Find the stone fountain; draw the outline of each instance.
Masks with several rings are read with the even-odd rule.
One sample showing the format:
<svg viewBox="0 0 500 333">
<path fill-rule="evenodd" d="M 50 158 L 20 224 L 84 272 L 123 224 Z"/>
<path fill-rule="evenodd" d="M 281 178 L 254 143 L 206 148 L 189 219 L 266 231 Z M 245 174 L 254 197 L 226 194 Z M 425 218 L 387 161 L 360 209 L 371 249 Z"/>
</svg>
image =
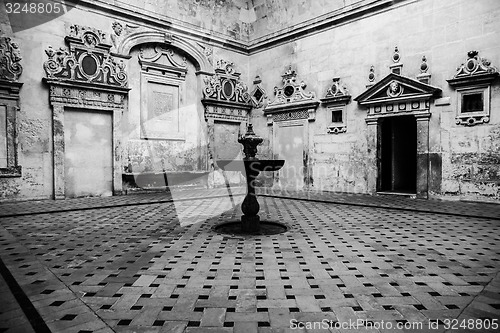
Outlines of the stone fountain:
<svg viewBox="0 0 500 333">
<path fill-rule="evenodd" d="M 238 221 L 236 228 L 241 229 L 236 233 L 243 234 L 267 234 L 266 230 L 274 230 L 270 233 L 277 233 L 276 230 L 286 231 L 286 227 L 276 222 L 262 222 L 258 214 L 260 207 L 256 197 L 255 188 L 255 181 L 260 172 L 265 171 L 278 171 L 284 164 L 285 160 L 261 160 L 256 157 L 257 151 L 257 147 L 264 139 L 255 134 L 252 124 L 248 124 L 246 135 L 241 136 L 237 141 L 243 145 L 244 156 L 243 160 L 217 160 L 216 163 L 218 167 L 225 171 L 238 171 L 242 172 L 246 175 L 247 189 L 246 195 L 241 205 L 242 212 L 241 221 Z M 231 227 L 227 222 L 221 226 Z"/>
</svg>

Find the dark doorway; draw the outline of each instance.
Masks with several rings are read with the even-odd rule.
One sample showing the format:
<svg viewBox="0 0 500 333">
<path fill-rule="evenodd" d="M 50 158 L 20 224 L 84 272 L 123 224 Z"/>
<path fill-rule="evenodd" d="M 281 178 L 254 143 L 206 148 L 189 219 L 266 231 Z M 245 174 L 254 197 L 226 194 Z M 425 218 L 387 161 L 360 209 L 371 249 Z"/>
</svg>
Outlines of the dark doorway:
<svg viewBox="0 0 500 333">
<path fill-rule="evenodd" d="M 414 116 L 398 116 L 387 118 L 381 120 L 381 130 L 379 144 L 379 191 L 416 194 L 417 139 L 416 120 Z"/>
</svg>

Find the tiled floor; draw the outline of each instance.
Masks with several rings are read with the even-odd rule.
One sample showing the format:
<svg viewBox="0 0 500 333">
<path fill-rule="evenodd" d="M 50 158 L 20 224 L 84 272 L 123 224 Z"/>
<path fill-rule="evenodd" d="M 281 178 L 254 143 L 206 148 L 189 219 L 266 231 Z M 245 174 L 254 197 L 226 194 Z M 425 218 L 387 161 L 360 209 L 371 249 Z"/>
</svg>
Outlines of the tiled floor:
<svg viewBox="0 0 500 333">
<path fill-rule="evenodd" d="M 96 199 L 78 199 L 61 202 L 15 203 L 0 205 L 0 257 L 5 266 L 1 275 L 11 274 L 28 303 L 20 301 L 24 316 L 14 301 L 12 281 L 0 285 L 1 303 L 9 305 L 0 309 L 0 332 L 329 332 L 500 332 L 483 327 L 500 321 L 500 205 L 465 204 L 468 209 L 459 210 L 460 203 L 454 203 L 360 196 L 354 196 L 342 203 L 342 196 L 295 194 L 299 200 L 281 197 L 279 193 L 259 197 L 262 219 L 285 222 L 291 230 L 281 235 L 250 237 L 228 237 L 211 230 L 218 222 L 238 219 L 240 214 L 241 190 L 231 199 L 219 191 L 187 191 L 180 196 L 144 195 Z M 44 324 L 30 328 L 26 316 L 36 324 L 30 305 Z M 457 330 L 445 328 L 455 318 Z M 398 329 L 402 325 L 415 329 Z"/>
</svg>

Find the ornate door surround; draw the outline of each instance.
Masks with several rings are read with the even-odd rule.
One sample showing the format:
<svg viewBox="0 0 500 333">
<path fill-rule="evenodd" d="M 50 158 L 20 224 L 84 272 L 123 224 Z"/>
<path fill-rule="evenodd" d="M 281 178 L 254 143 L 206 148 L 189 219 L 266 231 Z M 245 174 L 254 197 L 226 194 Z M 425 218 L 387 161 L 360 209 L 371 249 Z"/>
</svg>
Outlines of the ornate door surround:
<svg viewBox="0 0 500 333">
<path fill-rule="evenodd" d="M 110 54 L 111 45 L 108 41 L 108 36 L 101 31 L 93 28 L 76 25 L 72 25 L 68 34 L 65 38 L 68 48 L 62 47 L 55 49 L 49 46 L 46 52 L 48 59 L 43 66 L 47 76 L 42 80 L 50 86 L 49 99 L 52 107 L 53 163 L 53 199 L 65 199 L 65 175 L 64 160 L 65 152 L 64 133 L 65 129 L 64 114 L 65 108 L 79 109 L 90 112 L 94 110 L 112 112 L 113 168 L 113 194 L 121 194 L 122 188 L 122 182 L 121 178 L 122 166 L 120 124 L 123 111 L 126 107 L 126 98 L 128 94 L 127 77 L 123 60 L 118 60 Z"/>
<path fill-rule="evenodd" d="M 368 169 L 375 170 L 376 174 L 369 175 L 370 178 L 377 179 L 376 188 L 371 188 L 372 193 L 380 189 L 381 183 L 380 156 L 378 156 L 380 143 L 381 131 L 381 120 L 389 117 L 406 116 L 410 115 L 415 117 L 417 122 L 417 157 L 416 196 L 422 198 L 428 198 L 429 152 L 429 123 L 431 115 L 430 108 L 430 103 L 431 99 L 438 96 L 442 90 L 414 79 L 394 73 L 391 73 L 370 87 L 360 95 L 354 99 L 361 105 L 367 107 L 368 113 L 365 120 L 368 126 L 367 134 L 369 145 L 375 148 L 372 154 L 377 154 L 377 156 L 369 160 L 375 160 L 378 165 Z"/>
<path fill-rule="evenodd" d="M 312 146 L 312 137 L 309 130 L 310 122 L 315 121 L 316 109 L 320 103 L 316 98 L 315 92 L 305 92 L 306 84 L 303 82 L 297 82 L 297 74 L 290 66 L 282 76 L 282 87 L 275 87 L 274 90 L 276 98 L 268 104 L 264 110 L 264 115 L 267 116 L 267 124 L 269 127 L 269 132 L 270 144 L 273 149 L 273 155 L 276 154 L 274 144 L 277 139 L 277 134 L 280 127 L 297 126 L 304 126 L 304 131 L 303 136 L 304 140 L 303 145 L 303 170 L 304 186 L 307 187 L 312 184 L 312 164 L 310 150 Z"/>
</svg>

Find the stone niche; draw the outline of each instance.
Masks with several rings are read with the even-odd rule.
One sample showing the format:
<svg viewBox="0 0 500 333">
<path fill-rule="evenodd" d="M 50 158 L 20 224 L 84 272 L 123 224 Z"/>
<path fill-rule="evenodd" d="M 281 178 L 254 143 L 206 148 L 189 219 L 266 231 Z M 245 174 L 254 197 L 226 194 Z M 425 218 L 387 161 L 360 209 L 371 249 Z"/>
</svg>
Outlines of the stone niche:
<svg viewBox="0 0 500 333">
<path fill-rule="evenodd" d="M 181 100 L 185 93 L 185 80 L 187 72 L 187 59 L 176 54 L 173 49 L 165 45 L 157 44 L 156 45 L 141 48 L 138 58 L 141 69 L 141 139 L 184 140 L 184 124 L 181 113 Z"/>
<path fill-rule="evenodd" d="M 0 177 L 20 177 L 22 169 L 18 162 L 17 139 L 18 127 L 16 118 L 19 111 L 19 93 L 23 84 L 18 81 L 23 69 L 20 63 L 21 59 L 19 46 L 11 38 L 4 36 L 0 36 L 0 132 Z"/>
<path fill-rule="evenodd" d="M 56 200 L 70 196 L 120 194 L 122 190 L 121 174 L 122 170 L 121 143 L 121 119 L 129 89 L 124 61 L 110 54 L 111 45 L 107 34 L 91 27 L 72 25 L 64 39 L 68 47 L 47 47 L 46 52 L 48 59 L 43 65 L 46 75 L 43 80 L 49 87 L 49 100 L 52 107 L 53 135 L 53 166 L 54 172 L 53 195 Z M 70 162 L 83 155 L 67 149 L 83 149 L 74 141 L 70 141 L 78 135 L 69 126 L 83 129 L 88 132 L 94 132 L 95 136 L 88 136 L 105 140 L 109 144 L 105 167 L 95 167 L 98 174 L 106 172 L 105 178 L 100 182 L 108 184 L 106 189 L 98 190 L 100 183 L 95 176 L 88 180 L 96 181 L 95 189 L 82 181 L 82 176 L 93 172 L 88 169 L 77 170 L 78 162 L 74 165 Z M 86 122 L 90 119 L 96 123 L 106 122 L 105 126 L 109 131 L 109 138 L 102 138 L 91 123 Z M 90 150 L 95 149 L 101 151 L 99 143 L 81 139 L 80 145 L 84 143 L 94 143 L 96 147 L 86 146 L 89 153 L 87 159 L 91 159 Z"/>
</svg>

